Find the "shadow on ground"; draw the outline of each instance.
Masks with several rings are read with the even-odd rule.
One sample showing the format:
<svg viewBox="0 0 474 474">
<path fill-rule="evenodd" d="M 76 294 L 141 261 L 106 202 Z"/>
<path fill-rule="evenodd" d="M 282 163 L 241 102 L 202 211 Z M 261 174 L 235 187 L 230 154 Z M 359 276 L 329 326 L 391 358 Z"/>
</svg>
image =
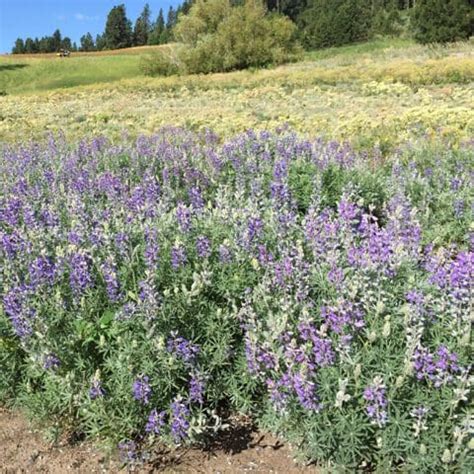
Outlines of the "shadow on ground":
<svg viewBox="0 0 474 474">
<path fill-rule="evenodd" d="M 20 69 L 30 66 L 27 64 L 21 63 L 17 63 L 15 64 L 0 64 L 0 72 L 13 70 Z"/>
</svg>

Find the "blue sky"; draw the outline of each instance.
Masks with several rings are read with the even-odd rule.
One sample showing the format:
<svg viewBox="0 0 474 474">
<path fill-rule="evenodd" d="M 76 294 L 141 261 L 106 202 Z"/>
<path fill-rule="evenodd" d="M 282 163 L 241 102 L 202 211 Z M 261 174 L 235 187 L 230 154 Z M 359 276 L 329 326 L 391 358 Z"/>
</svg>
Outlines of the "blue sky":
<svg viewBox="0 0 474 474">
<path fill-rule="evenodd" d="M 55 29 L 59 28 L 63 36 L 68 36 L 79 44 L 80 36 L 89 31 L 93 36 L 104 31 L 107 14 L 113 6 L 121 3 L 125 4 L 128 18 L 134 22 L 147 0 L 0 0 L 0 53 L 10 52 L 16 38 L 20 37 L 24 39 L 29 36 L 33 38 L 52 34 Z M 152 19 L 155 19 L 161 6 L 166 14 L 170 5 L 176 6 L 182 2 L 178 0 L 148 0 L 152 13 Z"/>
</svg>

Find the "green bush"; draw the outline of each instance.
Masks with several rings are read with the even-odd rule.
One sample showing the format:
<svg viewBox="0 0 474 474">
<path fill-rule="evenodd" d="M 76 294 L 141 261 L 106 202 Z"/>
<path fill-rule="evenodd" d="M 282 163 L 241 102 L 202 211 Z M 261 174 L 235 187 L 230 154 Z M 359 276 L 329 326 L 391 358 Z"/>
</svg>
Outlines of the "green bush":
<svg viewBox="0 0 474 474">
<path fill-rule="evenodd" d="M 300 49 L 295 40 L 295 25 L 285 17 L 268 13 L 260 1 L 249 0 L 243 5 L 232 7 L 228 0 L 200 0 L 194 4 L 187 16 L 181 17 L 175 29 L 175 37 L 183 46 L 177 50 L 176 62 L 161 54 L 147 59 L 142 69 L 147 75 L 168 74 L 170 70 L 183 73 L 201 73 L 222 72 L 283 63 L 299 57 Z M 155 66 L 153 62 L 160 63 Z"/>
<path fill-rule="evenodd" d="M 163 48 L 143 57 L 140 62 L 140 69 L 145 75 L 152 76 L 171 76 L 179 73 L 181 63 L 176 53 L 176 49 L 171 47 L 167 48 Z"/>
<path fill-rule="evenodd" d="M 418 0 L 413 11 L 411 25 L 414 37 L 419 43 L 433 43 L 437 42 L 444 43 L 467 39 L 473 33 L 473 8 L 470 4 L 469 0 Z"/>
</svg>

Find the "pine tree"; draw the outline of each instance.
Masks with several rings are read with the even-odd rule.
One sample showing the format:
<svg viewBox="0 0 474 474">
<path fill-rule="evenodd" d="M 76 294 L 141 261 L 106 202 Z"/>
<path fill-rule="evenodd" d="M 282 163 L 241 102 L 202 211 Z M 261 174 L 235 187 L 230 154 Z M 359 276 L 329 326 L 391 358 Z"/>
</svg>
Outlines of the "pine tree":
<svg viewBox="0 0 474 474">
<path fill-rule="evenodd" d="M 151 30 L 151 23 L 150 19 L 151 13 L 149 5 L 147 3 L 139 17 L 137 18 L 134 29 L 134 45 L 140 46 L 144 45 L 148 43 L 148 38 L 150 34 Z"/>
<path fill-rule="evenodd" d="M 96 50 L 99 51 L 104 50 L 106 47 L 106 43 L 105 34 L 99 35 L 101 34 L 97 34 L 96 36 L 95 45 Z"/>
<path fill-rule="evenodd" d="M 14 47 L 12 49 L 12 54 L 23 54 L 25 51 L 25 45 L 23 39 L 19 38 L 15 41 Z"/>
<path fill-rule="evenodd" d="M 184 1 L 181 5 L 181 12 L 183 15 L 187 15 L 189 12 L 193 3 L 193 0 L 184 0 Z"/>
<path fill-rule="evenodd" d="M 61 47 L 62 41 L 62 37 L 59 29 L 56 29 L 53 34 L 52 36 L 52 40 L 51 44 L 52 52 L 58 51 Z"/>
<path fill-rule="evenodd" d="M 33 39 L 29 37 L 25 39 L 24 51 L 25 53 L 30 54 L 36 53 L 37 51 L 35 48 L 35 43 Z"/>
<path fill-rule="evenodd" d="M 122 4 L 112 8 L 108 15 L 104 34 L 106 47 L 109 49 L 118 49 L 131 46 L 132 42 L 132 32 L 130 20 L 127 19 L 126 14 L 125 6 Z"/>
<path fill-rule="evenodd" d="M 173 6 L 170 6 L 168 12 L 165 29 L 165 32 L 163 36 L 164 38 L 164 43 L 168 42 L 172 40 L 172 31 L 176 23 L 177 19 L 176 11 L 174 10 Z"/>
<path fill-rule="evenodd" d="M 68 37 L 64 37 L 61 42 L 61 48 L 62 48 L 69 51 L 72 49 L 72 43 L 70 38 Z"/>
<path fill-rule="evenodd" d="M 281 13 L 287 16 L 294 21 L 298 18 L 299 14 L 307 7 L 308 1 L 306 0 L 266 0 L 266 4 L 268 11 Z"/>
<path fill-rule="evenodd" d="M 324 47 L 337 46 L 358 41 L 366 40 L 369 36 L 371 28 L 372 18 L 371 4 L 365 0 L 332 0 L 329 2 L 326 0 L 309 0 L 308 7 L 300 15 L 298 19 L 298 23 L 303 42 L 308 48 L 320 48 Z"/>
<path fill-rule="evenodd" d="M 158 16 L 151 33 L 150 34 L 148 44 L 155 45 L 162 44 L 166 41 L 165 34 L 165 24 L 163 10 L 160 8 Z"/>
<path fill-rule="evenodd" d="M 80 39 L 80 50 L 83 51 L 93 51 L 95 50 L 95 46 L 94 41 L 92 35 L 88 32 L 87 34 L 83 35 Z"/>
<path fill-rule="evenodd" d="M 417 0 L 413 10 L 411 26 L 413 31 L 414 38 L 421 43 L 450 42 L 460 40 L 468 39 L 473 32 L 474 9 L 469 0 Z"/>
</svg>

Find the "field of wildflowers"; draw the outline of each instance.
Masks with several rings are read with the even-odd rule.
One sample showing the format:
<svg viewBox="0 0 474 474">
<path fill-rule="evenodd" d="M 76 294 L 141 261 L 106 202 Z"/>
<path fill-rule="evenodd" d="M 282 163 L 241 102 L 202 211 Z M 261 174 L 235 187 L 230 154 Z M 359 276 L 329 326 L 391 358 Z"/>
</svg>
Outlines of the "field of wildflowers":
<svg viewBox="0 0 474 474">
<path fill-rule="evenodd" d="M 387 471 L 402 469 L 415 472 L 469 472 L 474 468 L 469 453 L 473 425 L 469 414 L 472 290 L 474 272 L 473 233 L 472 229 L 474 142 L 412 140 L 396 147 L 387 157 L 377 146 L 358 150 L 345 142 L 304 139 L 284 126 L 272 132 L 250 131 L 222 140 L 211 131 L 196 132 L 168 126 L 155 134 L 113 142 L 103 136 L 72 142 L 58 134 L 47 141 L 4 145 L 0 149 L 0 400 L 13 400 L 57 432 L 65 430 L 112 442 L 129 462 L 138 462 L 157 439 L 172 443 L 202 441 L 224 427 L 226 413 L 248 413 L 260 424 L 294 443 L 305 457 L 333 467 Z"/>
<path fill-rule="evenodd" d="M 474 67 L 472 43 L 458 43 L 444 48 L 384 41 L 333 49 L 317 53 L 308 53 L 304 61 L 272 69 L 218 74 L 160 78 L 140 77 L 138 55 L 81 57 L 59 62 L 46 59 L 24 59 L 25 67 L 0 72 L 0 93 L 5 90 L 6 96 L 0 96 L 0 141 L 23 141 L 28 138 L 44 138 L 46 132 L 64 131 L 71 141 L 100 134 L 118 140 L 126 133 L 134 137 L 152 133 L 162 126 L 180 126 L 196 130 L 210 128 L 220 135 L 230 137 L 247 129 L 271 130 L 286 122 L 295 130 L 312 137 L 317 135 L 352 143 L 363 148 L 377 145 L 385 150 L 412 139 L 443 136 L 455 143 L 474 136 L 474 116 L 472 112 Z M 14 61 L 21 61 L 16 58 L 0 58 L 0 69 Z"/>
</svg>

